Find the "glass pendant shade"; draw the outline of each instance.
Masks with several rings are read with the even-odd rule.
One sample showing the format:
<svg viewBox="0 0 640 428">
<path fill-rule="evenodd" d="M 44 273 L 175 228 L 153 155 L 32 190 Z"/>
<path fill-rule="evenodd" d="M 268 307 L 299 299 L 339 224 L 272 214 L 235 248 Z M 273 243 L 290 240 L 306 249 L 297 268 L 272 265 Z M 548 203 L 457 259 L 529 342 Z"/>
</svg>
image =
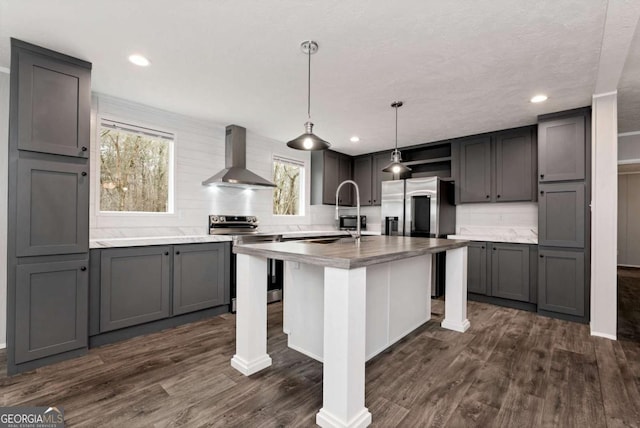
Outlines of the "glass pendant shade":
<svg viewBox="0 0 640 428">
<path fill-rule="evenodd" d="M 305 122 L 305 132 L 296 138 L 287 142 L 287 146 L 294 149 L 301 150 L 312 151 L 329 149 L 330 145 L 331 144 L 323 140 L 317 136 L 312 132 L 313 126 L 313 122 Z"/>
<path fill-rule="evenodd" d="M 397 149 L 392 152 L 391 161 L 386 167 L 382 169 L 383 172 L 387 172 L 395 174 L 400 174 L 410 172 L 412 168 L 410 168 L 405 165 L 400 162 L 402 162 L 401 153 Z"/>
</svg>

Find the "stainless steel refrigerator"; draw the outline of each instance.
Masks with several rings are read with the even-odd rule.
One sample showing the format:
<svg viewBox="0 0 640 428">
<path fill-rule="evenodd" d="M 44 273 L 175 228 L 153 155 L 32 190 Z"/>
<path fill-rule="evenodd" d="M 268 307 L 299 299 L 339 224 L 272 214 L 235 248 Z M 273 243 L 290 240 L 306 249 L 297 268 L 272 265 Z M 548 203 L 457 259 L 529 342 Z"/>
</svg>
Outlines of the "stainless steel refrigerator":
<svg viewBox="0 0 640 428">
<path fill-rule="evenodd" d="M 448 235 L 455 234 L 456 222 L 456 212 L 454 202 L 454 182 L 436 177 L 425 177 L 402 180 L 382 181 L 381 210 L 382 234 L 417 237 L 444 238 Z M 445 253 L 438 253 L 434 255 L 432 274 L 432 297 L 437 297 L 444 294 L 445 271 L 446 265 Z"/>
</svg>

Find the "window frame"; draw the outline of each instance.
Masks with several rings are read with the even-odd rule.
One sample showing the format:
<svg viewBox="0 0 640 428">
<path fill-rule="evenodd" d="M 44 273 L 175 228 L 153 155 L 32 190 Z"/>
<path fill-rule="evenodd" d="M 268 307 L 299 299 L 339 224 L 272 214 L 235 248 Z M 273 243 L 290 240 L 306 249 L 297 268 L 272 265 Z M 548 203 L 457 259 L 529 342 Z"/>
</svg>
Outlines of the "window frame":
<svg viewBox="0 0 640 428">
<path fill-rule="evenodd" d="M 94 203 L 96 216 L 111 217 L 177 217 L 176 204 L 176 198 L 177 144 L 178 136 L 176 131 L 172 130 L 144 122 L 133 118 L 127 119 L 121 117 L 108 114 L 98 114 L 96 118 L 94 158 L 95 158 L 95 199 Z M 100 184 L 101 172 L 100 147 L 101 145 L 100 134 L 104 122 L 111 122 L 123 125 L 124 128 L 134 132 L 137 130 L 140 132 L 158 136 L 172 137 L 172 141 L 169 141 L 169 167 L 167 212 L 138 211 L 105 211 L 101 210 L 101 193 L 102 189 Z"/>
<path fill-rule="evenodd" d="M 307 163 L 303 160 L 278 154 L 272 154 L 271 161 L 271 176 L 273 180 L 273 171 L 275 162 L 278 161 L 285 163 L 289 163 L 298 166 L 301 170 L 298 186 L 299 190 L 298 203 L 298 214 L 275 214 L 273 211 L 274 207 L 273 206 L 274 196 L 271 197 L 271 214 L 274 218 L 281 219 L 296 219 L 305 218 L 307 209 Z"/>
</svg>

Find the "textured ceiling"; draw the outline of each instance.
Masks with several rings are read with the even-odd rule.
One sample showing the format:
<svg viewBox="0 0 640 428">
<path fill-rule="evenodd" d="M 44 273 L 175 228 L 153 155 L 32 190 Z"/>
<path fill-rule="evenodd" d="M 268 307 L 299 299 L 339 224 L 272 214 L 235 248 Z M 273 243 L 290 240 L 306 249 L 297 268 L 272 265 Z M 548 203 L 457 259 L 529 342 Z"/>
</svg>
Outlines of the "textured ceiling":
<svg viewBox="0 0 640 428">
<path fill-rule="evenodd" d="M 247 0 L 98 0 L 22 1 L 0 0 L 0 66 L 9 66 L 9 38 L 15 37 L 93 62 L 92 90 L 225 124 L 235 123 L 282 142 L 301 134 L 306 117 L 306 58 L 299 50 L 300 41 L 311 38 L 318 41 L 321 50 L 312 58 L 312 113 L 316 133 L 342 152 L 354 154 L 392 148 L 394 131 L 393 100 L 406 101 L 399 113 L 399 146 L 408 145 L 534 123 L 537 115 L 590 104 L 597 73 L 607 0 L 476 0 L 444 1 L 408 0 L 396 2 L 385 0 L 287 0 L 269 1 Z M 154 65 L 143 70 L 128 63 L 126 57 L 134 51 L 147 55 Z M 534 106 L 527 100 L 540 91 L 550 95 L 548 102 Z M 360 143 L 349 143 L 350 135 L 360 135 Z"/>
<path fill-rule="evenodd" d="M 618 129 L 619 133 L 634 132 L 640 131 L 640 26 L 636 30 L 623 71 L 618 89 Z"/>
</svg>

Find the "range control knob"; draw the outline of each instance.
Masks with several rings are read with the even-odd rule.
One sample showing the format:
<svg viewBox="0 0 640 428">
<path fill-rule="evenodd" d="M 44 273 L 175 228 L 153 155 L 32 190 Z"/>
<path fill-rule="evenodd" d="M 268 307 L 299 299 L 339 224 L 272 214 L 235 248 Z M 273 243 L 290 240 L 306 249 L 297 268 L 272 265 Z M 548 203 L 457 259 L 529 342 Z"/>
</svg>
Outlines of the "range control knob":
<svg viewBox="0 0 640 428">
<path fill-rule="evenodd" d="M 225 222 L 225 218 L 224 216 L 220 216 L 219 219 L 220 222 Z"/>
<path fill-rule="evenodd" d="M 219 220 L 217 216 L 212 216 L 212 221 L 213 223 L 217 223 Z"/>
</svg>

